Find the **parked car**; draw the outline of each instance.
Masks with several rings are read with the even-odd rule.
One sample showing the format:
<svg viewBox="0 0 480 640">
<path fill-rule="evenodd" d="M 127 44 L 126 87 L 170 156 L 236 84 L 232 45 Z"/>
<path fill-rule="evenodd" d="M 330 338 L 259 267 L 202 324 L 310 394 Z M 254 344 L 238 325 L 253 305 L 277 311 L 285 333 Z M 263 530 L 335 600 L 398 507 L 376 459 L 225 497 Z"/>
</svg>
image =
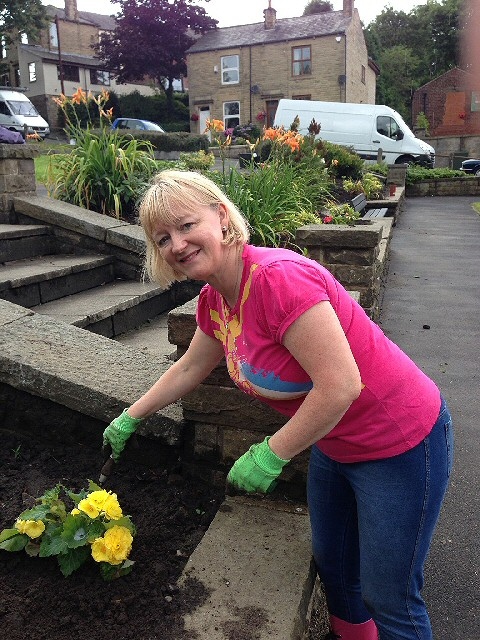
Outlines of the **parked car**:
<svg viewBox="0 0 480 640">
<path fill-rule="evenodd" d="M 160 132 L 165 133 L 164 129 L 157 124 L 150 121 L 141 119 L 125 118 L 118 118 L 111 124 L 112 129 L 125 130 L 150 131 L 156 131 Z"/>
<path fill-rule="evenodd" d="M 480 159 L 469 159 L 462 162 L 460 169 L 466 173 L 476 175 L 474 176 L 480 177 Z"/>
</svg>

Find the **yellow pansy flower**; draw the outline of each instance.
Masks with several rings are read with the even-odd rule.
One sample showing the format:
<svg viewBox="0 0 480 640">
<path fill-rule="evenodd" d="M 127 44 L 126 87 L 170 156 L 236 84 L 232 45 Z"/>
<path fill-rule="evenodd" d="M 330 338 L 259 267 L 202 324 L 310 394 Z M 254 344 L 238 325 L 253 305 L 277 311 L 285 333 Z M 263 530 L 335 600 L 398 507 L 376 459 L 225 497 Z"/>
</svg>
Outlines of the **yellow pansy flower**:
<svg viewBox="0 0 480 640">
<path fill-rule="evenodd" d="M 17 520 L 15 524 L 15 528 L 21 533 L 28 535 L 32 540 L 41 536 L 45 529 L 45 525 L 42 520 L 37 521 L 29 520 Z"/>
<path fill-rule="evenodd" d="M 92 544 L 91 550 L 93 559 L 97 562 L 106 562 L 113 565 L 121 564 L 128 556 L 131 550 L 133 538 L 130 532 L 126 527 L 118 526 L 114 526 L 106 531 L 103 538 L 97 538 Z"/>
</svg>

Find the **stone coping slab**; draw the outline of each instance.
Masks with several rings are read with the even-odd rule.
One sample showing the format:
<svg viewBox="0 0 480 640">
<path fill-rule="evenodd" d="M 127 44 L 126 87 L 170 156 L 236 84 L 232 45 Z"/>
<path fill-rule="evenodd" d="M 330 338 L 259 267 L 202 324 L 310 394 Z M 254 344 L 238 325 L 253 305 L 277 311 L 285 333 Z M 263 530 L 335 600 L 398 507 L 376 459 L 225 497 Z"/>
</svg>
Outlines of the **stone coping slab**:
<svg viewBox="0 0 480 640">
<path fill-rule="evenodd" d="M 41 397 L 102 421 L 107 424 L 149 389 L 169 367 L 169 363 L 119 343 L 5 301 L 0 300 L 0 381 L 22 391 Z M 178 445 L 182 428 L 182 412 L 180 403 L 176 403 L 144 421 L 138 430 L 140 434 L 154 437 L 169 445 Z"/>
<path fill-rule="evenodd" d="M 311 549 L 311 537 L 307 507 L 303 504 L 293 504 L 269 496 L 237 497 L 226 498 L 202 540 L 187 562 L 179 584 L 193 578 L 199 581 L 210 592 L 202 606 L 185 616 L 185 628 L 195 637 L 211 640 L 223 640 L 230 638 L 265 640 L 299 640 L 304 637 L 307 614 L 315 577 Z"/>
</svg>

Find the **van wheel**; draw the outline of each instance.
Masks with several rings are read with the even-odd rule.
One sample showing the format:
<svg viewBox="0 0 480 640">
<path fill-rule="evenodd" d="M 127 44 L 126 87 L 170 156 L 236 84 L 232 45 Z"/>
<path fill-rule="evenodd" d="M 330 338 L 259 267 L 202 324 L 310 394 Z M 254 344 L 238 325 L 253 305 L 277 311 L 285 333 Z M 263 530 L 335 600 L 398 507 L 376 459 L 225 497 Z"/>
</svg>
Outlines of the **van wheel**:
<svg viewBox="0 0 480 640">
<path fill-rule="evenodd" d="M 476 177 L 480 177 L 480 169 L 476 171 L 475 174 Z"/>
<path fill-rule="evenodd" d="M 402 156 L 404 157 L 399 157 L 395 162 L 395 164 L 406 164 L 409 166 L 410 166 L 416 163 L 413 157 L 409 156 Z"/>
</svg>

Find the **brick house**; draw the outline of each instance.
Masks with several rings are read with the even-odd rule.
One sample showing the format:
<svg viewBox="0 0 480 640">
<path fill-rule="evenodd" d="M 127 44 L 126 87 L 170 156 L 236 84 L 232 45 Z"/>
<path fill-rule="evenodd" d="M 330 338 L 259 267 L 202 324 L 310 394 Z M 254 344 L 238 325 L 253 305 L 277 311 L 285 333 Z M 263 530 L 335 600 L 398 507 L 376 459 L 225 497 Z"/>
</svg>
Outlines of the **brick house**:
<svg viewBox="0 0 480 640">
<path fill-rule="evenodd" d="M 152 95 L 153 91 L 150 85 L 139 83 L 118 84 L 95 53 L 94 47 L 98 43 L 101 34 L 115 30 L 115 22 L 114 17 L 77 10 L 77 0 L 65 0 L 65 10 L 50 6 L 46 7 L 49 20 L 48 27 L 42 32 L 38 43 L 32 44 L 19 43 L 9 47 L 5 61 L 9 64 L 9 72 L 0 78 L 0 84 L 25 88 L 25 92 L 40 113 L 54 129 L 57 125 L 57 115 L 58 109 L 52 98 L 63 93 L 69 97 L 80 87 L 97 95 L 103 88 L 113 90 L 120 96 L 136 90 L 145 95 Z"/>
<path fill-rule="evenodd" d="M 429 133 L 433 136 L 449 136 L 480 135 L 480 82 L 475 75 L 459 68 L 454 68 L 422 86 L 414 92 L 412 106 L 412 120 L 415 124 L 419 112 L 425 113 L 430 125 Z"/>
<path fill-rule="evenodd" d="M 246 25 L 217 29 L 202 36 L 187 51 L 190 108 L 193 119 L 191 130 L 203 133 L 207 117 L 223 120 L 225 128 L 250 123 L 272 125 L 279 98 L 323 100 L 328 101 L 375 103 L 376 81 L 379 69 L 369 58 L 358 11 L 354 6 L 354 0 L 343 0 L 343 10 L 294 18 L 278 19 L 270 0 L 264 12 L 264 22 Z"/>
</svg>

